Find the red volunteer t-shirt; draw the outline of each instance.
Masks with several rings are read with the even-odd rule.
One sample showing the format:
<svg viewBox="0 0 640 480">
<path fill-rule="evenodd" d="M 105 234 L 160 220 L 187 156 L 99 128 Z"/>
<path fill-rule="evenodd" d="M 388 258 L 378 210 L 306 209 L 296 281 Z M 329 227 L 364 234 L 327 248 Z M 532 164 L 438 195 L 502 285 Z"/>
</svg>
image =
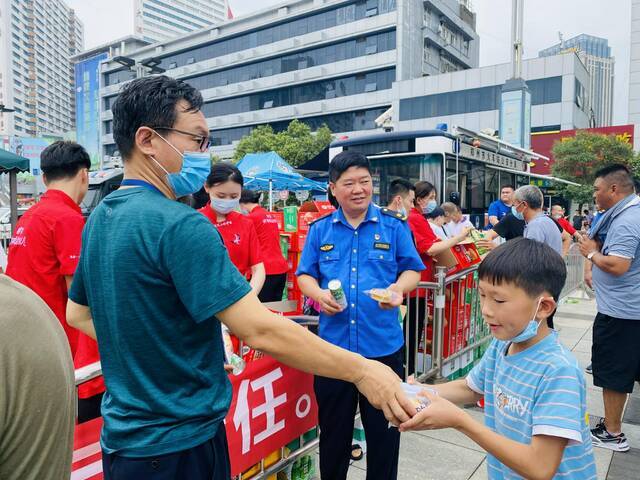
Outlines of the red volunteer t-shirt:
<svg viewBox="0 0 640 480">
<path fill-rule="evenodd" d="M 428 221 L 420 211 L 414 208 L 409 212 L 408 219 L 409 227 L 412 232 L 416 244 L 416 248 L 426 268 L 421 273 L 421 281 L 434 281 L 434 263 L 433 259 L 427 252 L 433 245 L 440 240 L 433 231 Z"/>
<path fill-rule="evenodd" d="M 571 235 L 573 236 L 576 232 L 576 230 L 569 221 L 568 222 L 565 218 L 561 218 L 556 221 L 558 222 L 563 229 Z"/>
<path fill-rule="evenodd" d="M 252 266 L 262 262 L 259 241 L 253 222 L 238 212 L 230 212 L 227 216 L 225 221 L 218 223 L 216 214 L 211 208 L 209 203 L 203 207 L 199 211 L 208 218 L 217 229 L 221 235 L 229 254 L 231 260 L 241 274 L 246 277 L 250 276 Z"/>
<path fill-rule="evenodd" d="M 68 297 L 65 276 L 74 274 L 79 260 L 82 230 L 85 222 L 78 205 L 64 192 L 57 190 L 48 190 L 37 204 L 30 208 L 20 220 L 10 244 L 6 274 L 31 289 L 43 299 L 59 320 L 67 336 L 74 361 L 74 366 L 78 368 L 99 360 L 97 344 L 94 340 L 68 325 L 66 319 L 66 308 Z M 81 386 L 79 390 L 79 398 L 87 398 L 105 390 L 101 377 Z"/>
<path fill-rule="evenodd" d="M 280 245 L 280 234 L 277 219 L 263 208 L 259 206 L 253 209 L 247 217 L 252 220 L 258 236 L 265 270 L 267 275 L 276 275 L 285 273 L 290 269 L 286 260 L 283 256 Z"/>
</svg>

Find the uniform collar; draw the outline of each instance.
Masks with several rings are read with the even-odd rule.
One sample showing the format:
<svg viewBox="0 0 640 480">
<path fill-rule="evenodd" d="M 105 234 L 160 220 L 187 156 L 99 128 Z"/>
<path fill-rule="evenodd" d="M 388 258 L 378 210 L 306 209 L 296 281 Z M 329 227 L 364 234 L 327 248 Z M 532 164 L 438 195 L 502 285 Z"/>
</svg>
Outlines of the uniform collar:
<svg viewBox="0 0 640 480">
<path fill-rule="evenodd" d="M 54 189 L 49 189 L 43 194 L 42 199 L 49 199 L 58 200 L 68 206 L 72 208 L 79 213 L 81 213 L 81 208 L 73 201 L 69 195 L 64 192 L 60 190 Z"/>
<path fill-rule="evenodd" d="M 379 222 L 379 215 L 380 217 L 379 207 L 376 206 L 371 202 L 368 207 L 366 215 L 361 224 L 361 225 L 368 222 Z M 333 215 L 332 223 L 337 223 L 339 222 L 352 229 L 353 229 L 352 225 L 348 221 L 345 216 L 342 208 L 340 207 Z"/>
</svg>

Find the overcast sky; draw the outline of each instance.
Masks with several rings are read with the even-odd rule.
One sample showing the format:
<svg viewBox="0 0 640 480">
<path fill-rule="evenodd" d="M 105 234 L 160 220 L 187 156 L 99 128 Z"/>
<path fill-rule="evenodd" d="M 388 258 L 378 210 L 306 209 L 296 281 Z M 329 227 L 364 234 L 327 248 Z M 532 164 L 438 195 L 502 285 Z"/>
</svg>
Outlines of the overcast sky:
<svg viewBox="0 0 640 480">
<path fill-rule="evenodd" d="M 614 125 L 627 123 L 629 66 L 630 22 L 631 0 L 525 0 L 524 58 L 536 57 L 539 50 L 558 43 L 558 32 L 562 32 L 565 40 L 583 32 L 608 39 L 616 60 L 614 92 Z M 132 33 L 132 20 L 122 13 L 130 11 L 132 0 L 67 0 L 85 24 L 85 47 L 90 48 Z M 477 14 L 477 30 L 480 37 L 480 67 L 510 61 L 510 42 L 511 0 L 473 0 L 473 7 Z M 233 12 L 236 17 L 267 6 L 284 2 L 280 0 L 229 0 Z"/>
</svg>

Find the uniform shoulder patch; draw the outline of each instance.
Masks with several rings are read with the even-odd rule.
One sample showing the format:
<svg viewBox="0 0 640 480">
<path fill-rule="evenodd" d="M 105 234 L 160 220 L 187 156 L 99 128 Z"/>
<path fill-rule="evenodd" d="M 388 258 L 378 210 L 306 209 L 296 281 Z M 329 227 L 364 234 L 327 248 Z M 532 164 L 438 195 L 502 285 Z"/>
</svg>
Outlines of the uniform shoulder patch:
<svg viewBox="0 0 640 480">
<path fill-rule="evenodd" d="M 309 221 L 309 225 L 312 225 L 322 220 L 326 219 L 332 215 L 333 213 L 334 212 L 330 212 L 310 222 Z"/>
<path fill-rule="evenodd" d="M 402 214 L 402 213 L 386 208 L 381 208 L 380 210 L 382 214 L 395 218 L 402 221 L 406 221 L 407 220 L 407 216 Z"/>
</svg>

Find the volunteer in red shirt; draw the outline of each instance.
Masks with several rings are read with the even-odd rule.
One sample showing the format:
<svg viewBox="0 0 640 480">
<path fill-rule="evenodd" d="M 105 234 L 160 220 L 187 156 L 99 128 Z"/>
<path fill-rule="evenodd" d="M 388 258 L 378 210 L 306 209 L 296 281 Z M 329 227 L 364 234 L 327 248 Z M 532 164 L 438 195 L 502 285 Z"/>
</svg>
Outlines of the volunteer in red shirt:
<svg viewBox="0 0 640 480">
<path fill-rule="evenodd" d="M 415 192 L 414 207 L 409 213 L 408 220 L 409 226 L 413 234 L 417 250 L 426 268 L 421 274 L 421 281 L 433 281 L 435 272 L 433 257 L 466 239 L 470 229 L 465 227 L 460 234 L 445 240 L 440 240 L 433 231 L 425 215 L 431 213 L 438 205 L 436 199 L 437 193 L 435 187 L 427 181 L 420 181 L 415 184 Z M 419 290 L 418 294 L 412 294 L 411 306 L 409 310 L 408 320 L 405 325 L 409 330 L 407 350 L 409 354 L 408 373 L 415 373 L 415 357 L 417 341 L 421 335 L 416 337 L 416 332 L 422 332 L 424 328 L 424 321 L 426 310 L 425 290 Z"/>
<path fill-rule="evenodd" d="M 289 266 L 281 251 L 280 242 L 280 234 L 277 219 L 271 214 L 259 205 L 260 192 L 243 190 L 240 200 L 240 208 L 247 213 L 247 217 L 252 220 L 258 236 L 266 275 L 265 282 L 259 295 L 260 302 L 281 301 L 286 283 L 286 278 Z"/>
<path fill-rule="evenodd" d="M 81 145 L 73 142 L 55 142 L 41 153 L 41 168 L 47 190 L 38 203 L 29 209 L 19 221 L 9 246 L 6 274 L 12 278 L 28 287 L 44 300 L 59 320 L 67 336 L 76 369 L 99 360 L 96 342 L 67 324 L 66 315 L 67 295 L 79 258 L 84 220 L 79 206 L 88 191 L 88 172 L 91 165 L 90 157 Z M 78 420 L 82 421 L 99 416 L 99 406 L 104 386 L 101 377 L 79 387 Z"/>
<path fill-rule="evenodd" d="M 262 259 L 258 236 L 253 223 L 249 218 L 236 211 L 239 205 L 243 182 L 242 174 L 236 167 L 228 163 L 222 162 L 214 165 L 205 183 L 205 189 L 210 199 L 209 203 L 198 210 L 207 217 L 218 230 L 228 251 L 230 259 L 242 275 L 250 279 L 250 284 L 254 292 L 258 295 L 262 289 L 265 279 L 265 269 Z"/>
<path fill-rule="evenodd" d="M 566 232 L 577 240 L 580 240 L 580 235 L 570 222 L 565 218 L 565 209 L 560 205 L 553 205 L 551 209 L 551 216 L 562 228 Z"/>
</svg>

